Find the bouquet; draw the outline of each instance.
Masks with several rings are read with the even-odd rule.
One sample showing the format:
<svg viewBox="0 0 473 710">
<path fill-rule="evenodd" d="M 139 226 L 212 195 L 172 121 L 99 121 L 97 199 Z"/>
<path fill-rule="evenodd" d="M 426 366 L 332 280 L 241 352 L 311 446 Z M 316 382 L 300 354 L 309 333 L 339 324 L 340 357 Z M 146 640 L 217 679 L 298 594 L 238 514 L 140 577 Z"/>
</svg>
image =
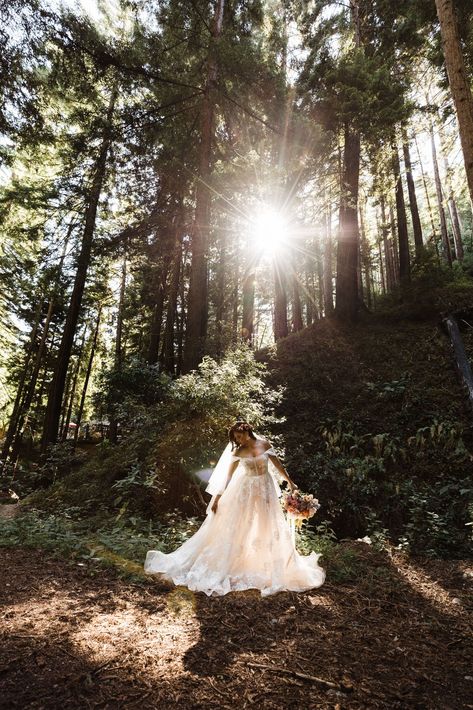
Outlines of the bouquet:
<svg viewBox="0 0 473 710">
<path fill-rule="evenodd" d="M 283 510 L 284 510 L 288 519 L 294 521 L 296 526 L 300 528 L 303 520 L 312 517 L 320 507 L 318 500 L 311 494 L 305 494 L 297 489 L 292 492 L 284 492 L 282 499 Z"/>
</svg>

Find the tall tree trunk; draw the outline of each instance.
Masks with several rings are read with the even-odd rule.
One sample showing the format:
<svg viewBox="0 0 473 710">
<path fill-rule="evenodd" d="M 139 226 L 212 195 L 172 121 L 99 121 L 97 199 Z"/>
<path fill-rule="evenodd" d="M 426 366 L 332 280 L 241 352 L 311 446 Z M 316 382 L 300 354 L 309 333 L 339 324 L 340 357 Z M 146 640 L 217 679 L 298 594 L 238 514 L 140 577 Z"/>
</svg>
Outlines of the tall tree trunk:
<svg viewBox="0 0 473 710">
<path fill-rule="evenodd" d="M 226 304 L 225 293 L 227 254 L 227 243 L 225 230 L 220 230 L 219 247 L 219 254 L 217 266 L 216 281 L 215 319 L 216 325 L 216 352 L 219 357 L 225 351 L 224 332 Z"/>
<path fill-rule="evenodd" d="M 395 192 L 399 256 L 399 277 L 402 284 L 410 279 L 410 264 L 409 245 L 405 204 L 399 157 L 397 146 L 394 142 L 392 146 L 393 156 L 393 169 L 395 184 Z"/>
<path fill-rule="evenodd" d="M 22 403 L 21 412 L 17 424 L 16 433 L 12 448 L 12 459 L 15 459 L 20 450 L 24 431 L 28 422 L 29 412 L 33 399 L 37 381 L 46 348 L 46 342 L 54 306 L 54 301 L 52 296 L 49 303 L 45 322 L 43 328 L 41 340 L 36 355 L 34 367 L 29 380 L 25 396 Z"/>
<path fill-rule="evenodd" d="M 274 280 L 274 338 L 276 342 L 288 335 L 287 302 L 287 283 L 285 265 L 281 260 L 275 258 L 273 266 Z"/>
<path fill-rule="evenodd" d="M 161 342 L 161 336 L 164 306 L 166 296 L 168 276 L 172 257 L 168 251 L 173 248 L 169 244 L 169 235 L 166 229 L 159 236 L 159 245 L 157 251 L 153 254 L 153 258 L 156 268 L 156 273 L 153 286 L 153 305 L 147 352 L 147 358 L 148 364 L 153 365 L 158 361 Z"/>
<path fill-rule="evenodd" d="M 236 264 L 234 268 L 233 279 L 232 308 L 232 328 L 233 340 L 232 342 L 236 343 L 238 338 L 239 328 L 238 330 L 239 320 L 239 284 L 240 280 L 239 265 L 239 261 L 237 258 Z"/>
<path fill-rule="evenodd" d="M 459 261 L 462 261 L 464 257 L 464 252 L 462 239 L 461 228 L 456 202 L 456 201 L 451 190 L 448 197 L 448 204 L 450 217 L 452 225 L 452 229 L 454 237 L 456 256 Z"/>
<path fill-rule="evenodd" d="M 407 133 L 405 126 L 402 127 L 403 152 L 409 199 L 409 204 L 412 221 L 416 258 L 419 258 L 423 250 L 423 241 L 422 228 L 419 213 L 415 185 L 412 170 L 412 166 Z"/>
<path fill-rule="evenodd" d="M 44 300 L 42 295 L 38 302 L 33 326 L 30 333 L 25 360 L 19 382 L 17 388 L 14 404 L 1 454 L 3 463 L 2 467 L 2 471 L 9 457 L 11 447 L 17 433 L 21 426 L 20 422 L 24 408 L 23 403 L 25 399 L 25 386 L 31 362 L 35 348 L 37 336 L 40 324 Z"/>
<path fill-rule="evenodd" d="M 122 371 L 123 355 L 123 332 L 124 310 L 127 269 L 127 254 L 125 250 L 122 263 L 119 301 L 118 308 L 115 341 L 114 368 L 116 372 Z M 108 437 L 111 443 L 117 444 L 118 422 L 115 412 L 111 410 Z"/>
<path fill-rule="evenodd" d="M 364 214 L 365 204 L 360 205 L 360 256 L 362 264 L 364 268 L 365 275 L 366 291 L 367 305 L 370 310 L 372 306 L 371 283 L 371 275 L 370 258 L 369 247 L 366 234 Z"/>
<path fill-rule="evenodd" d="M 392 244 L 389 238 L 389 227 L 386 209 L 386 199 L 383 193 L 380 198 L 381 218 L 382 222 L 381 227 L 385 262 L 386 266 L 385 288 L 388 292 L 392 290 L 396 283 L 395 267 L 394 265 Z"/>
<path fill-rule="evenodd" d="M 443 194 L 438 163 L 434 131 L 432 121 L 429 127 L 431 142 L 432 157 L 435 181 L 437 198 L 440 221 L 441 233 L 442 241 L 444 249 L 445 258 L 450 266 L 452 266 L 452 258 L 449 238 L 447 229 L 447 225 L 443 200 Z"/>
<path fill-rule="evenodd" d="M 314 320 L 316 315 L 316 311 L 312 292 L 313 290 L 313 285 L 312 280 L 313 276 L 312 265 L 312 260 L 307 260 L 305 268 L 305 282 L 304 286 L 305 294 L 305 302 L 306 322 L 308 326 L 311 325 Z"/>
<path fill-rule="evenodd" d="M 299 284 L 298 274 L 294 271 L 292 278 L 292 289 L 293 293 L 292 304 L 292 328 L 293 332 L 301 331 L 303 328 L 302 305 L 301 302 Z"/>
<path fill-rule="evenodd" d="M 62 400 L 71 351 L 81 306 L 83 293 L 91 254 L 98 205 L 105 175 L 108 155 L 112 137 L 112 120 L 118 92 L 117 84 L 112 91 L 106 116 L 102 140 L 98 156 L 94 168 L 92 183 L 88 198 L 88 203 L 85 215 L 85 223 L 80 252 L 78 258 L 74 285 L 57 359 L 57 363 L 51 384 L 45 416 L 41 447 L 43 454 L 50 443 L 55 442 L 57 438 Z"/>
<path fill-rule="evenodd" d="M 324 260 L 324 309 L 325 317 L 330 317 L 333 313 L 333 285 L 332 262 L 332 223 L 331 208 L 329 207 L 325 214 L 325 237 Z"/>
<path fill-rule="evenodd" d="M 254 331 L 254 325 L 255 289 L 255 266 L 254 259 L 249 249 L 247 249 L 248 261 L 245 267 L 245 271 L 243 276 L 242 289 L 242 319 L 241 338 L 250 345 L 253 345 Z"/>
<path fill-rule="evenodd" d="M 471 202 L 473 203 L 473 98 L 470 83 L 460 39 L 456 14 L 453 0 L 435 0 L 440 26 L 445 61 L 449 83 L 456 111 L 463 154 Z"/>
<path fill-rule="evenodd" d="M 127 271 L 127 254 L 125 253 L 123 257 L 121 273 L 120 291 L 118 308 L 116 333 L 115 342 L 115 367 L 118 371 L 121 369 L 123 360 L 123 333 L 124 311 Z"/>
<path fill-rule="evenodd" d="M 186 300 L 185 279 L 181 277 L 179 285 L 179 305 L 176 310 L 176 374 L 178 377 L 183 371 L 184 349 L 184 332 L 185 324 Z M 188 261 L 188 251 L 187 246 L 184 246 L 183 257 L 183 271 Z"/>
<path fill-rule="evenodd" d="M 47 349 L 47 339 L 49 334 L 50 324 L 57 298 L 59 286 L 59 282 L 62 272 L 68 244 L 73 230 L 76 225 L 72 222 L 70 222 L 63 244 L 62 254 L 58 263 L 56 280 L 51 293 L 47 312 L 45 322 L 43 326 L 41 338 L 35 360 L 33 371 L 29 379 L 25 397 L 22 404 L 22 410 L 20 420 L 19 420 L 12 453 L 13 459 L 17 456 L 21 447 L 23 435 L 29 420 L 30 408 L 33 401 L 39 374 Z M 44 375 L 38 399 L 39 404 L 41 401 L 41 394 L 44 384 L 48 368 L 46 362 L 44 370 Z"/>
<path fill-rule="evenodd" d="M 101 306 L 99 306 L 97 317 L 96 326 L 92 338 L 91 348 L 90 350 L 87 368 L 83 385 L 77 417 L 76 428 L 74 434 L 74 446 L 76 446 L 78 439 L 79 431 L 82 419 L 86 395 L 96 349 L 101 316 Z"/>
<path fill-rule="evenodd" d="M 164 303 L 164 285 L 162 280 L 158 287 L 158 291 L 153 308 L 148 348 L 148 354 L 147 358 L 148 364 L 153 365 L 158 361 L 163 315 Z M 160 277 L 164 277 L 162 273 Z"/>
<path fill-rule="evenodd" d="M 357 270 L 359 239 L 358 214 L 358 200 L 360 165 L 360 134 L 346 123 L 344 133 L 343 176 L 341 189 L 339 227 L 337 258 L 336 305 L 335 312 L 338 317 L 344 320 L 355 320 L 358 304 L 358 289 Z"/>
<path fill-rule="evenodd" d="M 417 139 L 417 136 L 414 136 L 414 140 L 416 147 L 417 154 L 422 178 L 423 185 L 428 209 L 430 222 L 432 231 L 432 240 L 438 253 L 437 244 L 437 234 L 433 212 L 426 177 L 422 161 L 419 147 Z"/>
<path fill-rule="evenodd" d="M 176 222 L 175 243 L 173 262 L 171 270 L 171 278 L 169 288 L 165 323 L 163 339 L 163 345 L 161 357 L 162 361 L 163 369 L 170 374 L 174 374 L 175 366 L 174 337 L 174 329 L 176 321 L 178 296 L 181 277 L 182 263 L 182 239 L 183 237 L 181 215 Z"/>
<path fill-rule="evenodd" d="M 390 243 L 393 267 L 394 277 L 394 284 L 397 285 L 400 279 L 399 254 L 398 241 L 397 222 L 394 214 L 394 210 L 392 202 L 389 203 L 390 224 L 391 238 Z"/>
<path fill-rule="evenodd" d="M 48 382 L 48 376 L 49 366 L 47 355 L 44 359 L 42 370 L 42 375 L 39 389 L 35 397 L 36 404 L 35 409 L 41 408 L 43 405 L 43 398 L 44 394 L 47 390 Z M 59 327 L 56 325 L 52 330 L 50 326 L 50 341 L 49 345 L 46 338 L 45 353 L 53 353 L 56 345 L 56 341 L 60 339 Z"/>
<path fill-rule="evenodd" d="M 72 384 L 75 368 L 69 367 L 66 379 L 62 404 L 61 408 L 60 419 L 58 429 L 58 440 L 62 439 L 62 434 L 67 413 L 68 405 L 70 399 L 70 395 Z M 71 360 L 70 365 L 72 365 L 72 355 Z"/>
<path fill-rule="evenodd" d="M 74 370 L 72 380 L 67 407 L 65 407 L 64 421 L 63 422 L 60 429 L 60 437 L 62 441 L 67 441 L 69 426 L 72 414 L 76 392 L 78 379 L 81 366 L 81 361 L 86 339 L 86 328 L 84 328 L 83 338 L 77 356 L 77 361 Z"/>
<path fill-rule="evenodd" d="M 314 249 L 317 271 L 317 294 L 318 310 L 319 316 L 325 315 L 324 308 L 324 265 L 320 239 L 316 237 L 314 241 Z M 314 290 L 314 299 L 315 301 L 315 287 Z"/>
<path fill-rule="evenodd" d="M 385 270 L 383 262 L 383 259 L 381 247 L 381 240 L 379 240 L 378 243 L 378 254 L 380 269 L 380 276 L 381 286 L 383 294 L 387 293 L 386 292 L 386 287 Z"/>
<path fill-rule="evenodd" d="M 208 251 L 211 204 L 211 194 L 209 185 L 212 169 L 212 147 L 214 128 L 214 93 L 218 72 L 216 46 L 222 31 L 225 0 L 217 0 L 212 26 L 207 72 L 207 78 L 204 92 L 201 119 L 201 137 L 199 153 L 199 177 L 196 187 L 196 203 L 192 239 L 192 256 L 188 299 L 187 324 L 183 366 L 186 371 L 194 369 L 202 359 L 207 332 L 208 308 Z"/>
<path fill-rule="evenodd" d="M 448 207 L 454 240 L 455 252 L 456 258 L 460 261 L 462 261 L 464 257 L 464 252 L 462 240 L 462 232 L 453 189 L 451 178 L 451 173 L 446 150 L 443 144 L 441 131 L 439 131 L 440 149 L 440 153 L 443 158 L 445 173 L 445 181 L 448 195 L 447 200 Z"/>
</svg>

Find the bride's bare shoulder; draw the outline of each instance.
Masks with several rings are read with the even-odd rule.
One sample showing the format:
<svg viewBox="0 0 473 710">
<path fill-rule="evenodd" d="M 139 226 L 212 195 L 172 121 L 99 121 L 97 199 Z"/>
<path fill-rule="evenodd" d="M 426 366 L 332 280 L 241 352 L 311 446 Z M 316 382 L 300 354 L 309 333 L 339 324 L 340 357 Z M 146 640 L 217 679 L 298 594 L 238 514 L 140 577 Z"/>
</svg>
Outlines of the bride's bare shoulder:
<svg viewBox="0 0 473 710">
<path fill-rule="evenodd" d="M 264 437 L 259 437 L 259 439 L 261 442 L 265 450 L 272 448 L 272 446 L 270 442 Z"/>
</svg>

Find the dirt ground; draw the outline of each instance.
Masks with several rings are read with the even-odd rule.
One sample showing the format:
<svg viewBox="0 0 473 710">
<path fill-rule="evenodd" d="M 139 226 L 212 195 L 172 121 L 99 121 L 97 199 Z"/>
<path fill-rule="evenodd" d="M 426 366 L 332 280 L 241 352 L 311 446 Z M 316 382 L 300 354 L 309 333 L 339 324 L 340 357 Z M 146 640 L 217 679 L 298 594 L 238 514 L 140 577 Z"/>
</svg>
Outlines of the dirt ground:
<svg viewBox="0 0 473 710">
<path fill-rule="evenodd" d="M 363 573 L 349 583 L 337 584 L 330 580 L 330 568 L 324 586 L 309 593 L 283 593 L 262 599 L 256 590 L 214 598 L 166 585 L 151 576 L 141 583 L 125 581 L 112 569 L 93 568 L 93 563 L 57 559 L 40 550 L 0 548 L 1 637 L 0 642 L 0 707 L 4 708 L 82 708 L 163 708 L 332 708 L 447 709 L 473 708 L 473 680 L 471 612 L 472 563 L 457 561 L 415 561 L 376 552 L 363 542 L 349 543 L 363 563 Z"/>
</svg>

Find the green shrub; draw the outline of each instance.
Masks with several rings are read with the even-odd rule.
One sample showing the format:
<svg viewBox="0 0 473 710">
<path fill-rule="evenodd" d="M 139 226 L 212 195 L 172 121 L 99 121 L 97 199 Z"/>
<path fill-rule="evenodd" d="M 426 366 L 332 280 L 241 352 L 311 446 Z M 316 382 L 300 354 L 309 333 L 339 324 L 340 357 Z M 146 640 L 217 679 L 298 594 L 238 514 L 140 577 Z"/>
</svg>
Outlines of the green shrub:
<svg viewBox="0 0 473 710">
<path fill-rule="evenodd" d="M 124 517 L 120 519 L 103 517 L 97 521 L 99 525 L 91 525 L 91 520 L 81 517 L 81 507 L 63 508 L 60 514 L 52 514 L 32 508 L 12 519 L 0 520 L 0 547 L 27 547 L 44 549 L 54 556 L 65 557 L 74 564 L 82 561 L 113 567 L 125 575 L 144 576 L 143 565 L 147 550 L 157 549 L 167 553 L 177 548 L 196 531 L 200 524 L 198 518 L 183 518 L 178 511 L 172 511 L 158 520 L 146 520 L 137 516 Z"/>
<path fill-rule="evenodd" d="M 255 361 L 253 352 L 244 345 L 229 351 L 219 362 L 207 356 L 195 371 L 173 380 L 163 379 L 158 370 L 144 365 L 144 374 L 140 375 L 138 361 L 127 371 L 128 401 L 123 439 L 116 446 L 106 442 L 96 447 L 95 454 L 78 470 L 71 470 L 46 491 L 32 494 L 26 502 L 53 511 L 65 506 L 82 505 L 90 515 L 99 507 L 115 514 L 119 511 L 142 516 L 161 515 L 177 508 L 187 515 L 203 515 L 206 503 L 202 497 L 202 486 L 196 472 L 210 467 L 227 442 L 227 429 L 239 416 L 251 421 L 263 434 L 277 419 L 273 412 L 281 396 L 279 389 L 270 389 L 264 382 L 265 366 Z M 142 399 L 142 387 L 151 389 L 150 399 Z M 59 449 L 49 466 L 58 466 Z"/>
</svg>

